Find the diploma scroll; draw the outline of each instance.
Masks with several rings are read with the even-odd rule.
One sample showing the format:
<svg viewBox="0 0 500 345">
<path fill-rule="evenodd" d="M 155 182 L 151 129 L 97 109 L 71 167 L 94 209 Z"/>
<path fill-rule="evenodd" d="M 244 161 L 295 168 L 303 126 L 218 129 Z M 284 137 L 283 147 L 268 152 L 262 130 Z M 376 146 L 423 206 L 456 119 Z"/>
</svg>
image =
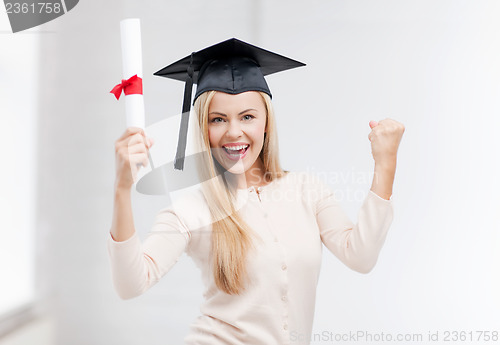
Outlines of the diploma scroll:
<svg viewBox="0 0 500 345">
<path fill-rule="evenodd" d="M 127 127 L 138 127 L 145 130 L 145 113 L 144 100 L 142 92 L 142 79 L 143 75 L 142 68 L 142 49 L 141 38 L 140 21 L 137 17 L 121 20 L 120 25 L 122 54 L 123 72 L 123 80 L 126 81 L 134 80 L 140 83 L 140 87 L 134 86 L 134 91 L 130 93 L 125 92 L 126 124 Z M 151 157 L 148 152 L 149 165 L 138 170 L 135 182 L 136 183 L 146 174 L 154 169 Z M 141 91 L 136 91 L 138 89 Z"/>
<path fill-rule="evenodd" d="M 142 79 L 143 75 L 142 68 L 142 50 L 141 39 L 140 20 L 137 18 L 131 18 L 120 21 L 120 23 L 123 71 L 123 79 L 127 80 L 133 76 L 136 75 Z M 145 128 L 145 119 L 144 100 L 142 94 L 131 94 L 125 95 L 126 111 L 126 119 L 127 127 L 136 127 Z"/>
</svg>

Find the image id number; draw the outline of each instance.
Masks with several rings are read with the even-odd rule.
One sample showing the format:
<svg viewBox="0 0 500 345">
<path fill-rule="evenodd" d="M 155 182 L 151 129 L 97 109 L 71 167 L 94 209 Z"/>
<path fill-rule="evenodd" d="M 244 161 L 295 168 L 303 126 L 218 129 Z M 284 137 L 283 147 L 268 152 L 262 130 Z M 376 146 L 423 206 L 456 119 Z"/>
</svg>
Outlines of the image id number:
<svg viewBox="0 0 500 345">
<path fill-rule="evenodd" d="M 48 14 L 55 13 L 60 13 L 62 10 L 60 3 L 46 3 L 41 2 L 37 3 L 6 3 L 6 9 L 8 14 L 15 13 L 13 14 L 18 14 L 23 13 L 21 14 L 33 13 L 31 14 L 40 13 Z"/>
</svg>

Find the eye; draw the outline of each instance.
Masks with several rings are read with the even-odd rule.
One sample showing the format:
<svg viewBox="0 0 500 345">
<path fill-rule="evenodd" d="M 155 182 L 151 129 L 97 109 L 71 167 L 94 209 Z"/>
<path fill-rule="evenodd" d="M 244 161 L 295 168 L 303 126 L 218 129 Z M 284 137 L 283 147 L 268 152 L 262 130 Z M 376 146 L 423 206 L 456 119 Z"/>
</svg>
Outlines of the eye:
<svg viewBox="0 0 500 345">
<path fill-rule="evenodd" d="M 215 121 L 219 119 L 222 120 L 222 118 L 220 117 L 215 117 L 217 118 L 213 118 L 210 122 L 215 123 L 221 122 L 219 121 Z"/>
<path fill-rule="evenodd" d="M 252 120 L 250 119 L 254 118 L 254 116 L 249 114 L 245 115 L 244 114 L 243 118 L 248 117 L 249 117 L 248 120 Z"/>
</svg>

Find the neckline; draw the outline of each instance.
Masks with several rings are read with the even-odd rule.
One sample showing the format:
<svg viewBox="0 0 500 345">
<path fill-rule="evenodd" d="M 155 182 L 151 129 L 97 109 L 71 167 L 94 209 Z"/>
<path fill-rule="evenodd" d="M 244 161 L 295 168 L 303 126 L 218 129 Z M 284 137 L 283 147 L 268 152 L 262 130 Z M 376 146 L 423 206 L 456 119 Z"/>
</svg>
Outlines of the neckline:
<svg viewBox="0 0 500 345">
<path fill-rule="evenodd" d="M 253 190 L 257 190 L 260 192 L 267 190 L 274 186 L 277 182 L 277 181 L 282 179 L 288 175 L 288 173 L 285 173 L 285 175 L 279 178 L 276 178 L 267 184 L 263 186 L 257 186 L 259 187 L 252 186 L 248 188 L 243 189 L 239 189 L 238 187 L 237 191 L 238 193 L 242 193 L 247 192 L 247 193 Z"/>
</svg>

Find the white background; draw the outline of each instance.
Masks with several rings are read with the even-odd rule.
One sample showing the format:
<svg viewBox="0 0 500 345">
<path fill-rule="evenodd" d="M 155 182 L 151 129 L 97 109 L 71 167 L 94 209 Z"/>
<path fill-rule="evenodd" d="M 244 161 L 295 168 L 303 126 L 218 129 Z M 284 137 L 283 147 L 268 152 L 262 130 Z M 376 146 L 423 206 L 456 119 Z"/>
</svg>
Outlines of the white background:
<svg viewBox="0 0 500 345">
<path fill-rule="evenodd" d="M 499 1 L 388 1 L 209 1 L 144 2 L 114 1 L 81 1 L 72 11 L 32 32 L 9 34 L 6 27 L 0 35 L 0 48 L 13 40 L 20 41 L 9 50 L 2 49 L 2 70 L 23 71 L 23 62 L 7 59 L 28 46 L 21 42 L 28 34 L 37 38 L 38 55 L 38 72 L 28 85 L 37 87 L 37 175 L 35 232 L 37 237 L 36 283 L 38 292 L 56 322 L 56 344 L 95 345 L 180 344 L 198 312 L 202 291 L 200 273 L 186 255 L 153 289 L 133 300 L 121 301 L 112 288 L 106 247 L 112 212 L 114 172 L 114 142 L 125 129 L 124 101 L 119 102 L 108 92 L 121 78 L 120 19 L 139 16 L 142 24 L 146 122 L 147 126 L 180 112 L 184 86 L 180 82 L 152 76 L 155 71 L 195 51 L 233 36 L 306 63 L 304 67 L 268 77 L 276 111 L 282 163 L 285 170 L 320 172 L 338 194 L 347 214 L 355 221 L 364 196 L 370 188 L 373 165 L 368 137 L 370 121 L 391 117 L 407 127 L 399 149 L 397 173 L 393 191 L 395 217 L 376 268 L 366 276 L 345 268 L 326 248 L 318 290 L 314 332 L 422 333 L 452 331 L 500 331 L 500 224 L 498 131 L 500 127 L 500 10 Z M 144 239 L 158 210 L 166 205 L 167 198 L 134 194 L 135 227 Z M 29 128 L 16 134 L 20 146 L 30 144 L 24 137 L 33 135 Z M 10 174 L 4 178 L 19 178 L 14 164 L 1 163 Z M 15 115 L 0 104 L 2 120 Z M 20 79 L 7 92 L 17 97 Z M 323 339 L 311 344 L 332 343 Z"/>
</svg>

